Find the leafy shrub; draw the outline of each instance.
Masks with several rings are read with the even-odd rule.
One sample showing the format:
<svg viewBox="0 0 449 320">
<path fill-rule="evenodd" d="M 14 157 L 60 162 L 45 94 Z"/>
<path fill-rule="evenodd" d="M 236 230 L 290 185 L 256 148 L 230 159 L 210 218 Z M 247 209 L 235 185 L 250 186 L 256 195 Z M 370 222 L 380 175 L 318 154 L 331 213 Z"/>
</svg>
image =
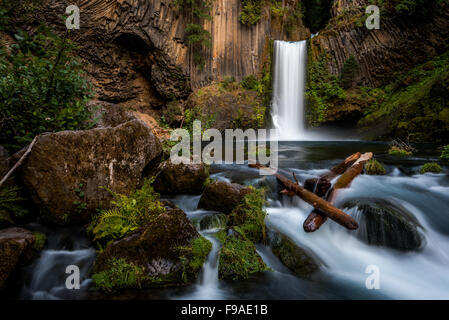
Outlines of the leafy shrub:
<svg viewBox="0 0 449 320">
<path fill-rule="evenodd" d="M 85 78 L 81 62 L 73 53 L 77 46 L 72 41 L 58 36 L 42 25 L 32 35 L 19 30 L 15 36 L 17 43 L 12 45 L 8 48 L 0 47 L 0 72 L 2 76 L 0 80 L 0 129 L 3 133 L 0 137 L 0 143 L 11 151 L 15 151 L 26 145 L 37 135 L 43 132 L 53 131 L 85 129 L 89 127 L 88 120 L 91 116 L 86 107 L 86 102 L 91 98 L 91 86 Z"/>
<path fill-rule="evenodd" d="M 421 167 L 420 172 L 421 174 L 430 173 L 441 173 L 442 171 L 442 169 L 439 164 L 435 163 L 426 163 Z"/>
<path fill-rule="evenodd" d="M 249 75 L 242 80 L 241 85 L 244 89 L 253 90 L 257 90 L 258 86 L 259 86 L 259 82 L 256 76 L 254 75 Z"/>
<path fill-rule="evenodd" d="M 368 161 L 365 165 L 365 169 L 367 174 L 372 175 L 384 175 L 387 173 L 385 169 L 382 165 L 382 164 L 378 162 L 379 161 L 373 159 L 373 160 Z"/>
<path fill-rule="evenodd" d="M 152 186 L 153 179 L 146 179 L 141 189 L 137 190 L 129 196 L 112 192 L 114 199 L 111 203 L 114 208 L 107 210 L 102 210 L 93 220 L 88 227 L 87 231 L 93 235 L 93 240 L 99 244 L 104 245 L 111 241 L 121 239 L 136 230 L 140 227 L 152 221 L 160 214 L 166 211 L 159 199 L 159 194 L 155 192 Z"/>
<path fill-rule="evenodd" d="M 449 161 L 449 145 L 446 145 L 443 149 L 442 153 L 440 157 L 443 160 Z"/>
<path fill-rule="evenodd" d="M 44 248 L 47 241 L 47 238 L 45 234 L 38 232 L 36 232 L 34 233 L 35 241 L 33 245 L 33 249 L 37 251 L 41 251 Z"/>
<path fill-rule="evenodd" d="M 20 194 L 20 187 L 15 187 L 3 186 L 0 190 L 0 212 L 5 212 L 15 220 L 24 218 L 29 213 L 27 209 L 23 206 L 22 202 L 25 200 Z"/>
<path fill-rule="evenodd" d="M 144 272 L 144 268 L 128 262 L 122 258 L 118 259 L 113 257 L 109 262 L 109 268 L 99 273 L 93 274 L 92 279 L 96 287 L 107 293 L 111 293 L 128 288 L 141 288 L 142 283 L 145 281 L 146 277 Z"/>
<path fill-rule="evenodd" d="M 242 7 L 243 5 L 242 11 L 240 15 L 240 20 L 243 24 L 251 26 L 256 24 L 260 21 L 262 13 L 263 0 L 242 0 Z"/>
<path fill-rule="evenodd" d="M 394 146 L 390 148 L 388 152 L 389 155 L 399 157 L 404 157 L 412 155 L 412 152 L 406 150 L 396 146 Z"/>
<path fill-rule="evenodd" d="M 234 83 L 235 85 L 236 80 L 235 77 L 231 76 L 226 76 L 228 77 L 224 77 L 220 84 L 223 89 L 227 90 L 231 88 Z"/>
</svg>

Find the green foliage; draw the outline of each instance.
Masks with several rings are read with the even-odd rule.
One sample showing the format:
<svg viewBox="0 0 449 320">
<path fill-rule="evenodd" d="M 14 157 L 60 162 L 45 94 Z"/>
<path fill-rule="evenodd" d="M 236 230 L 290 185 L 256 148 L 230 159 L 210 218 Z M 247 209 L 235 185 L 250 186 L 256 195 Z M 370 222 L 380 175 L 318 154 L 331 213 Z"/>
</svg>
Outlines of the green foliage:
<svg viewBox="0 0 449 320">
<path fill-rule="evenodd" d="M 412 154 L 412 152 L 406 150 L 396 146 L 394 146 L 389 149 L 388 154 L 392 156 L 401 157 L 411 156 Z"/>
<path fill-rule="evenodd" d="M 435 58 L 406 72 L 396 75 L 391 83 L 382 89 L 382 100 L 366 109 L 365 116 L 358 124 L 362 127 L 377 126 L 381 124 L 386 127 L 384 135 L 407 138 L 416 142 L 430 142 L 443 143 L 449 141 L 449 51 Z"/>
<path fill-rule="evenodd" d="M 17 43 L 7 48 L 0 46 L 0 73 L 4 76 L 0 77 L 0 129 L 3 133 L 0 137 L 0 143 L 11 151 L 15 151 L 26 145 L 37 135 L 43 132 L 51 132 L 65 130 L 75 130 L 88 128 L 91 115 L 87 110 L 86 103 L 91 98 L 91 85 L 86 81 L 80 60 L 73 53 L 76 48 L 75 44 L 66 38 L 62 39 L 42 25 L 32 35 L 19 30 L 15 36 Z"/>
<path fill-rule="evenodd" d="M 440 5 L 444 3 L 448 4 L 448 0 L 438 0 L 430 2 L 425 0 L 377 0 L 376 4 L 380 6 L 382 12 L 391 14 L 395 14 L 405 18 L 424 18 L 428 16 L 432 11 L 435 8 L 434 5 Z"/>
<path fill-rule="evenodd" d="M 211 20 L 211 18 L 209 14 L 212 3 L 212 0 L 175 0 L 175 5 L 177 6 L 178 10 L 180 10 L 187 14 L 187 15 L 195 17 L 204 19 Z"/>
<path fill-rule="evenodd" d="M 248 278 L 253 274 L 269 270 L 256 251 L 254 245 L 251 241 L 234 236 L 230 237 L 227 237 L 220 252 L 219 261 L 219 275 L 221 279 L 239 280 Z"/>
<path fill-rule="evenodd" d="M 255 189 L 251 187 L 251 192 L 246 195 L 238 206 L 234 209 L 229 218 L 228 225 L 232 227 L 250 241 L 255 242 L 263 242 L 266 238 L 266 233 L 265 218 L 267 214 L 263 207 L 265 203 L 265 193 L 263 189 Z"/>
<path fill-rule="evenodd" d="M 36 232 L 34 233 L 35 241 L 33 245 L 33 249 L 36 251 L 40 251 L 43 250 L 47 241 L 47 238 L 45 234 L 38 232 Z"/>
<path fill-rule="evenodd" d="M 421 167 L 420 172 L 421 174 L 430 173 L 441 173 L 442 171 L 442 169 L 438 163 L 426 163 Z"/>
<path fill-rule="evenodd" d="M 240 15 L 240 21 L 244 24 L 249 26 L 257 24 L 260 20 L 261 18 L 263 5 L 264 1 L 262 0 L 242 0 L 242 11 Z"/>
<path fill-rule="evenodd" d="M 159 194 L 155 192 L 151 184 L 154 180 L 146 179 L 141 189 L 137 190 L 132 194 L 128 196 L 110 191 L 114 198 L 111 203 L 114 208 L 107 210 L 102 210 L 93 220 L 86 230 L 93 235 L 93 240 L 102 246 L 113 240 L 118 240 L 130 234 L 142 226 L 156 219 L 159 214 L 165 212 L 165 209 L 159 200 Z"/>
<path fill-rule="evenodd" d="M 251 90 L 257 90 L 259 85 L 259 82 L 256 76 L 254 75 L 249 75 L 242 79 L 241 85 L 244 89 Z"/>
<path fill-rule="evenodd" d="M 443 149 L 442 153 L 440 157 L 443 160 L 449 161 L 449 145 L 446 145 Z"/>
<path fill-rule="evenodd" d="M 209 253 L 212 248 L 212 246 L 211 242 L 202 236 L 201 236 L 197 238 L 196 238 L 192 241 L 191 248 L 192 257 L 190 260 L 189 266 L 194 273 L 198 272 L 202 267 Z"/>
<path fill-rule="evenodd" d="M 306 97 L 308 106 L 307 113 L 308 123 L 313 126 L 317 126 L 325 121 L 325 113 L 330 104 L 339 102 L 345 99 L 345 92 L 339 84 L 339 82 L 336 76 L 330 74 L 327 64 L 328 60 L 326 53 L 323 53 L 314 60 L 310 52 L 309 54 L 308 75 L 308 81 L 306 91 Z"/>
<path fill-rule="evenodd" d="M 141 288 L 142 284 L 146 279 L 144 268 L 128 262 L 122 258 L 119 259 L 113 258 L 109 261 L 107 270 L 92 275 L 92 279 L 96 287 L 107 293 L 111 293 L 128 288 Z"/>
<path fill-rule="evenodd" d="M 0 190 L 0 212 L 5 212 L 15 220 L 24 218 L 28 215 L 28 211 L 22 204 L 25 199 L 20 195 L 20 187 L 15 187 L 3 186 Z"/>
<path fill-rule="evenodd" d="M 160 123 L 163 127 L 175 127 L 180 124 L 180 119 L 182 119 L 182 108 L 179 102 L 175 100 L 171 101 L 163 108 Z"/>
<path fill-rule="evenodd" d="M 196 120 L 200 120 L 201 122 L 202 127 L 201 128 L 203 134 L 206 130 L 211 128 L 215 119 L 215 115 L 207 115 L 203 113 L 199 107 L 196 106 L 190 109 L 186 109 L 184 112 L 184 121 L 183 128 L 187 130 L 191 133 L 192 136 L 193 132 L 193 122 Z"/>
<path fill-rule="evenodd" d="M 382 165 L 381 163 L 380 163 L 376 160 L 372 159 L 365 164 L 365 169 L 367 174 L 372 175 L 384 175 L 387 173 L 385 169 Z"/>
<path fill-rule="evenodd" d="M 227 76 L 222 80 L 220 84 L 223 89 L 226 90 L 232 89 L 233 85 L 237 82 L 236 81 L 235 77 L 231 76 Z"/>
<path fill-rule="evenodd" d="M 351 87 L 355 76 L 359 68 L 359 66 L 358 62 L 355 58 L 354 56 L 350 56 L 345 62 L 340 76 L 340 80 L 341 86 L 345 89 L 347 89 Z"/>
</svg>

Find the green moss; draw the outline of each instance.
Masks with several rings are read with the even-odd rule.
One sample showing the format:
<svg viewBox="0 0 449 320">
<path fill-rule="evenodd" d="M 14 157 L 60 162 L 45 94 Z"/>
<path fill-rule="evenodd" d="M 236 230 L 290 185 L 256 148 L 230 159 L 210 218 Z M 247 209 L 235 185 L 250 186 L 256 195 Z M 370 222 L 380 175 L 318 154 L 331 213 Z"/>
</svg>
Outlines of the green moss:
<svg viewBox="0 0 449 320">
<path fill-rule="evenodd" d="M 440 157 L 443 160 L 449 161 L 449 145 L 446 145 L 443 149 L 442 153 Z"/>
<path fill-rule="evenodd" d="M 251 26 L 256 24 L 260 21 L 262 14 L 263 0 L 242 0 L 242 11 L 240 15 L 240 20 L 243 24 Z"/>
<path fill-rule="evenodd" d="M 87 229 L 88 233 L 92 236 L 94 242 L 101 246 L 103 246 L 112 241 L 121 239 L 130 234 L 142 226 L 156 219 L 159 214 L 165 212 L 165 209 L 159 200 L 159 194 L 155 192 L 151 184 L 153 180 L 146 179 L 142 188 L 136 191 L 129 196 L 112 192 L 114 199 L 111 203 L 114 208 L 107 210 L 103 210 L 92 220 Z"/>
<path fill-rule="evenodd" d="M 373 160 L 368 161 L 365 165 L 365 169 L 367 174 L 372 175 L 384 175 L 387 173 L 385 169 L 382 165 L 382 164 L 378 162 L 379 161 L 373 159 Z"/>
<path fill-rule="evenodd" d="M 148 279 L 145 277 L 144 268 L 136 265 L 132 263 L 128 263 L 125 259 L 121 258 L 120 259 L 112 258 L 109 262 L 109 268 L 104 271 L 97 273 L 92 276 L 92 279 L 96 287 L 107 293 L 112 293 L 123 289 L 132 288 L 141 288 L 142 284 Z"/>
<path fill-rule="evenodd" d="M 198 272 L 202 267 L 209 253 L 212 248 L 212 246 L 211 242 L 202 236 L 200 236 L 192 241 L 191 249 L 192 253 L 192 257 L 190 261 L 189 265 L 193 272 Z"/>
<path fill-rule="evenodd" d="M 45 234 L 39 232 L 35 232 L 34 234 L 35 240 L 33 247 L 34 250 L 39 251 L 43 250 L 47 241 L 47 238 Z"/>
<path fill-rule="evenodd" d="M 228 237 L 225 241 L 222 248 L 221 248 L 219 260 L 219 275 L 220 279 L 235 280 L 247 279 L 252 275 L 256 273 L 262 272 L 269 269 L 267 267 L 256 251 L 254 245 L 251 241 L 242 238 L 234 237 Z"/>
<path fill-rule="evenodd" d="M 390 148 L 388 152 L 389 155 L 397 157 L 402 157 L 411 156 L 412 154 L 412 152 L 406 150 L 396 146 L 394 146 Z"/>
<path fill-rule="evenodd" d="M 420 172 L 421 174 L 430 173 L 441 173 L 442 171 L 442 169 L 439 164 L 435 163 L 426 163 L 421 167 Z"/>
<path fill-rule="evenodd" d="M 263 242 L 266 238 L 266 233 L 265 218 L 267 214 L 263 207 L 265 203 L 265 193 L 263 189 L 255 189 L 251 187 L 252 192 L 245 195 L 241 202 L 233 211 L 229 217 L 228 226 L 231 226 L 249 240 L 253 242 Z"/>
</svg>

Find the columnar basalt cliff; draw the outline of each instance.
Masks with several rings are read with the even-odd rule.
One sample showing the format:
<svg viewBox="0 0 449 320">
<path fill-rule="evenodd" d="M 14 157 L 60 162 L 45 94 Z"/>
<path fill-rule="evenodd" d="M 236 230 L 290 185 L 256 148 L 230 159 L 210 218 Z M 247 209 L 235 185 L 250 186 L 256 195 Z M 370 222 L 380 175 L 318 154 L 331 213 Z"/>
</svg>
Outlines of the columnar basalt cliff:
<svg viewBox="0 0 449 320">
<path fill-rule="evenodd" d="M 266 55 L 267 43 L 269 39 L 282 39 L 297 40 L 307 38 L 310 34 L 300 19 L 296 22 L 293 31 L 287 34 L 283 29 L 285 17 L 272 17 L 270 7 L 266 6 L 263 10 L 261 21 L 253 26 L 246 26 L 240 22 L 241 0 L 215 0 L 210 11 L 211 20 L 199 21 L 212 35 L 212 47 L 203 49 L 205 64 L 202 68 L 194 64 L 192 57 L 193 52 L 187 42 L 185 30 L 189 20 L 177 6 L 174 0 L 81 0 L 77 3 L 81 11 L 81 29 L 72 31 L 70 36 L 80 43 L 80 55 L 85 61 L 87 70 L 97 88 L 97 99 L 137 107 L 146 111 L 159 108 L 167 101 L 186 98 L 192 90 L 228 76 L 241 80 L 245 76 L 259 73 Z M 72 2 L 48 0 L 42 9 L 45 21 L 61 33 L 65 32 L 65 26 L 61 17 Z M 287 0 L 283 4 L 287 9 L 300 5 L 300 0 Z"/>
<path fill-rule="evenodd" d="M 365 21 L 368 16 L 365 12 L 366 7 L 372 3 L 367 0 L 350 1 L 346 0 L 337 0 L 333 3 L 331 20 L 325 29 L 311 41 L 311 49 L 314 57 L 319 56 L 323 51 L 329 55 L 328 64 L 330 73 L 336 75 L 340 74 L 346 61 L 352 56 L 358 61 L 359 71 L 354 80 L 354 84 L 375 87 L 382 85 L 396 72 L 407 70 L 412 66 L 426 61 L 444 50 L 447 44 L 446 40 L 449 34 L 449 6 L 447 5 L 432 10 L 430 15 L 423 19 L 412 19 L 381 12 L 380 17 L 380 30 L 368 30 L 365 25 Z M 436 6 L 432 2 L 428 6 Z"/>
</svg>

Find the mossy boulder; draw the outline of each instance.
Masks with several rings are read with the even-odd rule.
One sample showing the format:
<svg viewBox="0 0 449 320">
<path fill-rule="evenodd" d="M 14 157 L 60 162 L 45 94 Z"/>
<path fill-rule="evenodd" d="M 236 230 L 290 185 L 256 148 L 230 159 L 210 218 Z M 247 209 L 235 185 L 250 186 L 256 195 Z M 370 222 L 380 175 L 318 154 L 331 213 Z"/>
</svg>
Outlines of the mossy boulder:
<svg viewBox="0 0 449 320">
<path fill-rule="evenodd" d="M 239 184 L 233 183 L 229 183 L 221 181 L 215 181 L 209 184 L 208 184 L 203 192 L 198 205 L 198 208 L 213 211 L 221 212 L 225 214 L 230 214 L 239 203 L 243 199 L 245 195 L 251 192 L 251 189 L 245 187 Z"/>
<path fill-rule="evenodd" d="M 160 214 L 156 219 L 129 236 L 108 245 L 98 256 L 95 263 L 94 273 L 98 279 L 108 278 L 117 259 L 123 259 L 132 267 L 128 266 L 124 269 L 137 268 L 142 271 L 140 284 L 145 287 L 185 285 L 194 281 L 197 277 L 203 265 L 212 246 L 210 242 L 198 233 L 183 211 L 179 209 L 169 209 L 164 213 Z M 102 285 L 100 289 L 108 291 L 108 286 Z M 119 286 L 115 289 L 124 289 Z"/>
<path fill-rule="evenodd" d="M 419 250 L 424 244 L 425 239 L 420 229 L 422 228 L 416 218 L 398 203 L 383 199 L 360 199 L 348 201 L 341 208 L 349 209 L 356 208 L 359 213 L 358 218 L 360 227 L 358 231 L 354 233 L 359 239 L 371 245 L 382 246 L 404 251 Z"/>
<path fill-rule="evenodd" d="M 412 152 L 396 146 L 392 146 L 388 151 L 388 154 L 395 157 L 404 157 L 411 156 L 412 154 Z"/>
<path fill-rule="evenodd" d="M 6 286 L 8 280 L 17 268 L 22 265 L 29 263 L 32 259 L 36 257 L 37 250 L 42 249 L 39 247 L 35 247 L 36 239 L 36 235 L 31 231 L 21 228 L 14 228 L 16 227 L 0 230 L 0 290 Z"/>
<path fill-rule="evenodd" d="M 387 172 L 386 171 L 382 164 L 380 163 L 376 160 L 372 159 L 365 164 L 365 172 L 369 175 L 386 175 Z"/>
<path fill-rule="evenodd" d="M 151 128 L 142 121 L 138 120 L 133 120 L 115 127 L 101 128 L 82 131 L 67 131 L 43 134 L 37 140 L 31 152 L 22 165 L 21 173 L 22 181 L 31 195 L 35 205 L 40 208 L 41 218 L 47 222 L 59 225 L 65 225 L 88 222 L 92 214 L 96 212 L 98 208 L 108 208 L 112 199 L 112 194 L 102 187 L 106 187 L 114 192 L 127 194 L 134 190 L 141 181 L 143 171 L 150 165 L 157 164 L 162 151 L 160 142 L 153 134 Z"/>
<path fill-rule="evenodd" d="M 209 176 L 208 166 L 202 163 L 200 164 L 185 164 L 181 163 L 177 164 L 172 163 L 170 158 L 169 159 L 159 164 L 158 169 L 158 173 L 154 183 L 154 187 L 156 191 L 165 194 L 201 194 L 204 188 L 204 184 Z"/>
<path fill-rule="evenodd" d="M 426 163 L 421 167 L 420 172 L 421 174 L 430 173 L 440 173 L 443 171 L 441 167 L 438 163 Z"/>
<path fill-rule="evenodd" d="M 220 251 L 219 258 L 219 278 L 225 280 L 242 280 L 264 271 L 268 270 L 268 268 L 256 251 L 254 244 L 236 231 L 229 232 L 228 235 L 223 231 L 221 236 L 218 237 L 223 241 L 223 245 Z"/>
<path fill-rule="evenodd" d="M 305 250 L 298 246 L 289 238 L 277 232 L 270 235 L 270 242 L 272 249 L 273 254 L 277 256 L 282 263 L 291 271 L 297 275 L 301 277 L 308 277 L 319 269 L 319 265 Z"/>
</svg>

